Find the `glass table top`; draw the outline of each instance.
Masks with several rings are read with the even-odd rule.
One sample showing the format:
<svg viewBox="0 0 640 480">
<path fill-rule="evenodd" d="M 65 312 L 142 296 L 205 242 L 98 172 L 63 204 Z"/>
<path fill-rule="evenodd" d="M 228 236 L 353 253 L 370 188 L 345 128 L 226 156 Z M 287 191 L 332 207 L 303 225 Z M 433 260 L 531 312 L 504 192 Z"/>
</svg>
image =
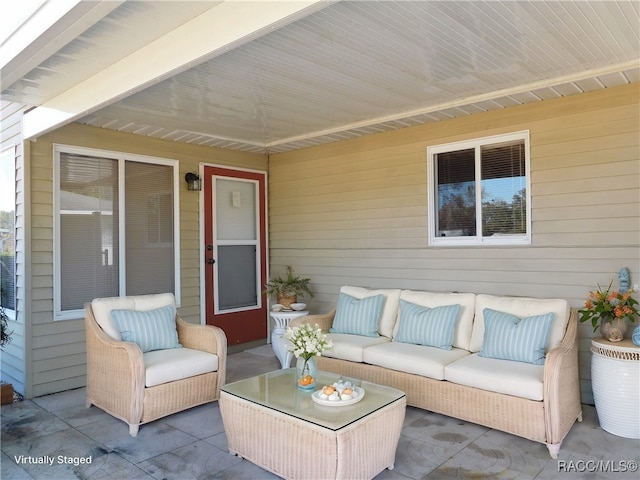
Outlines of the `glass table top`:
<svg viewBox="0 0 640 480">
<path fill-rule="evenodd" d="M 318 425 L 333 430 L 338 430 L 404 397 L 405 393 L 393 388 L 340 376 L 332 373 L 319 371 L 316 380 L 316 390 L 320 390 L 324 385 L 331 385 L 340 379 L 349 380 L 354 384 L 364 389 L 364 397 L 358 402 L 351 405 L 341 405 L 337 406 L 321 405 L 313 401 L 312 397 L 313 391 L 304 391 L 298 388 L 296 382 L 296 368 L 272 371 L 265 374 L 224 385 L 222 391 L 245 400 Z"/>
</svg>

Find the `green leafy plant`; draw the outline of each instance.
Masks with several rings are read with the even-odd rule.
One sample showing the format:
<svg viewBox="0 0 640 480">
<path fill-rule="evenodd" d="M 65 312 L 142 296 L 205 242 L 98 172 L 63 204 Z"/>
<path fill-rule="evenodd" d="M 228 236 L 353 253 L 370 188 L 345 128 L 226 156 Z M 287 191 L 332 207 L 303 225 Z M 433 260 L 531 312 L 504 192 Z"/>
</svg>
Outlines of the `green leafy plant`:
<svg viewBox="0 0 640 480">
<path fill-rule="evenodd" d="M 268 295 L 280 295 L 285 297 L 298 296 L 303 296 L 307 293 L 312 299 L 314 295 L 310 288 L 310 278 L 303 278 L 294 274 L 293 268 L 290 266 L 286 266 L 285 271 L 286 276 L 280 276 L 272 278 L 269 282 L 265 284 L 265 293 Z"/>
<path fill-rule="evenodd" d="M 4 308 L 0 304 L 0 349 L 3 349 L 5 345 L 11 342 L 11 336 L 13 332 L 9 330 L 8 321 L 8 316 Z"/>
<path fill-rule="evenodd" d="M 611 291 L 611 282 L 609 286 L 605 291 L 599 285 L 597 291 L 591 291 L 585 302 L 585 308 L 579 310 L 580 318 L 580 322 L 591 321 L 594 333 L 602 323 L 609 322 L 617 318 L 619 319 L 626 318 L 632 322 L 636 321 L 634 317 L 639 315 L 638 308 L 638 301 L 634 299 L 631 295 L 635 291 L 629 290 L 623 293 L 616 290 Z"/>
</svg>

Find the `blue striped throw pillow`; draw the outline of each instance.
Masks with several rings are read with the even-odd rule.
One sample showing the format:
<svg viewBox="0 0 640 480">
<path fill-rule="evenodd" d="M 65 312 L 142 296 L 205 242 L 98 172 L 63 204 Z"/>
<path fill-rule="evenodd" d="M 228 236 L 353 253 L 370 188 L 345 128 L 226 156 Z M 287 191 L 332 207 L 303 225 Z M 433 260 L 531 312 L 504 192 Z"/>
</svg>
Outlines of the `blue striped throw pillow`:
<svg viewBox="0 0 640 480">
<path fill-rule="evenodd" d="M 554 313 L 550 313 L 528 317 L 521 319 L 514 315 L 485 308 L 483 312 L 485 328 L 482 350 L 479 355 L 484 357 L 517 361 L 539 365 L 545 364 L 545 352 L 554 318 Z"/>
<path fill-rule="evenodd" d="M 457 304 L 430 308 L 411 303 L 400 299 L 399 318 L 399 326 L 393 341 L 436 347 L 451 351 L 457 319 L 461 306 Z"/>
<path fill-rule="evenodd" d="M 373 337 L 379 336 L 378 331 L 378 323 L 381 315 L 384 299 L 384 295 L 381 294 L 358 299 L 340 292 L 336 312 L 330 333 L 338 333 L 359 335 Z"/>
<path fill-rule="evenodd" d="M 128 310 L 112 310 L 110 313 L 114 322 L 121 333 L 122 340 L 136 343 L 141 349 L 143 353 L 149 351 L 182 347 L 178 340 L 175 319 L 175 307 L 171 304 L 157 309 L 144 311 Z"/>
</svg>

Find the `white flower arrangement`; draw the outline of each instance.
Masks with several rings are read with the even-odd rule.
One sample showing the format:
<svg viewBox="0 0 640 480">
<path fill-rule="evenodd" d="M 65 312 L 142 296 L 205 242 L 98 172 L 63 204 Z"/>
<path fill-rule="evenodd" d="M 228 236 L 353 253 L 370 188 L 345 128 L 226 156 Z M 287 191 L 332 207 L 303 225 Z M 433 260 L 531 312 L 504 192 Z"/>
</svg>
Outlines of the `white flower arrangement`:
<svg viewBox="0 0 640 480">
<path fill-rule="evenodd" d="M 314 327 L 309 324 L 303 324 L 295 328 L 288 327 L 283 337 L 290 342 L 288 349 L 298 358 L 303 358 L 305 362 L 314 356 L 320 355 L 324 352 L 333 348 L 333 343 L 322 333 L 320 327 L 316 324 Z"/>
</svg>

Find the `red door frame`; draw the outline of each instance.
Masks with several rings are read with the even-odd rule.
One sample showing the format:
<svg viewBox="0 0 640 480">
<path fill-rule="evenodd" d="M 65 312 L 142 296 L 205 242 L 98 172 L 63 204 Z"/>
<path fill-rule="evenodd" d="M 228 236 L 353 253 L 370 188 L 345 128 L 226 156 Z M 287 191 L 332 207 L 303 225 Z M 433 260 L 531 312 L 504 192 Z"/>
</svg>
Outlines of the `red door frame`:
<svg viewBox="0 0 640 480">
<path fill-rule="evenodd" d="M 245 180 L 252 180 L 258 182 L 259 210 L 260 286 L 267 282 L 267 251 L 266 220 L 266 172 L 259 172 L 210 166 L 205 166 L 203 175 L 204 207 L 204 231 L 205 250 L 204 254 L 205 262 L 204 266 L 205 276 L 205 315 L 207 324 L 218 326 L 224 330 L 229 346 L 263 339 L 267 337 L 267 300 L 262 288 L 259 296 L 260 300 L 260 307 L 254 309 L 215 315 L 214 294 L 214 264 L 209 263 L 213 256 L 213 251 L 207 249 L 207 245 L 213 245 L 214 232 L 212 223 L 214 206 L 212 176 L 220 176 Z"/>
</svg>

